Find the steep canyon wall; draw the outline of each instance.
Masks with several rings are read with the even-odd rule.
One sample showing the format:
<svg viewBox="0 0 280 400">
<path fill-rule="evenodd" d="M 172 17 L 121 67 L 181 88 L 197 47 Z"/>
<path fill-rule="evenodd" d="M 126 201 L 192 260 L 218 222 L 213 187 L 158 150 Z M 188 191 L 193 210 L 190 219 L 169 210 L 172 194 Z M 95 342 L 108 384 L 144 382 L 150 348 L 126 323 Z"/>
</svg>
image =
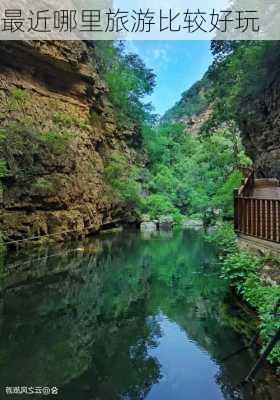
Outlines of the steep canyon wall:
<svg viewBox="0 0 280 400">
<path fill-rule="evenodd" d="M 0 222 L 2 234 L 7 240 L 16 240 L 38 235 L 52 235 L 57 240 L 82 233 L 87 234 L 98 231 L 102 227 L 126 218 L 126 209 L 124 204 L 113 194 L 104 177 L 104 166 L 114 151 L 125 155 L 132 164 L 137 155 L 133 143 L 137 134 L 137 130 L 133 123 L 123 126 L 117 121 L 116 111 L 108 100 L 106 85 L 101 80 L 87 45 L 82 42 L 49 42 L 0 42 L 0 158 L 7 166 L 2 178 L 2 192 L 0 198 Z"/>
</svg>

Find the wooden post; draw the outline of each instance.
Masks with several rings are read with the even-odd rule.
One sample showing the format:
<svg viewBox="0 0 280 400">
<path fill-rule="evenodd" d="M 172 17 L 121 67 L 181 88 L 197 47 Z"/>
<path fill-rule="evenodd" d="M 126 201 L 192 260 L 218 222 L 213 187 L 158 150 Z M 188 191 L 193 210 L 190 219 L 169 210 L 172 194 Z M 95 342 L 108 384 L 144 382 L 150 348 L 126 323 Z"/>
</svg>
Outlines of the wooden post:
<svg viewBox="0 0 280 400">
<path fill-rule="evenodd" d="M 272 239 L 271 230 L 271 202 L 269 199 L 267 202 L 267 239 L 270 240 Z"/>
<path fill-rule="evenodd" d="M 252 201 L 253 200 L 249 199 L 247 201 L 247 206 L 248 222 L 248 229 L 247 231 L 249 235 L 252 235 L 252 218 L 251 211 Z"/>
<path fill-rule="evenodd" d="M 262 198 L 261 203 L 262 208 L 261 211 L 261 215 L 262 227 L 261 238 L 266 239 L 266 200 L 263 200 Z"/>
<path fill-rule="evenodd" d="M 273 200 L 272 203 L 272 207 L 271 211 L 272 215 L 272 239 L 273 241 L 277 241 L 277 219 L 276 208 L 277 200 Z"/>
<path fill-rule="evenodd" d="M 280 327 L 269 343 L 266 348 L 253 367 L 245 379 L 244 382 L 247 383 L 255 378 L 255 377 L 265 360 L 271 352 L 280 339 Z"/>
<path fill-rule="evenodd" d="M 257 225 L 256 232 L 256 236 L 259 237 L 261 236 L 261 200 L 258 199 L 256 200 L 257 204 L 257 208 L 256 221 Z"/>
<path fill-rule="evenodd" d="M 280 244 L 280 202 L 278 199 L 277 204 L 277 240 Z"/>
<path fill-rule="evenodd" d="M 258 371 L 262 366 L 263 363 L 280 339 L 280 328 L 279 328 L 268 344 L 264 351 L 255 364 L 247 376 L 244 380 L 244 383 L 248 383 L 249 381 L 253 380 L 258 372 Z M 272 312 L 272 316 L 276 318 L 278 318 L 279 314 L 278 310 L 280 307 L 280 298 L 279 298 L 276 303 Z M 251 343 L 254 344 L 253 340 Z"/>
<path fill-rule="evenodd" d="M 238 193 L 238 189 L 235 189 L 233 195 L 234 193 L 234 229 L 236 233 L 239 229 L 239 202 Z"/>
</svg>

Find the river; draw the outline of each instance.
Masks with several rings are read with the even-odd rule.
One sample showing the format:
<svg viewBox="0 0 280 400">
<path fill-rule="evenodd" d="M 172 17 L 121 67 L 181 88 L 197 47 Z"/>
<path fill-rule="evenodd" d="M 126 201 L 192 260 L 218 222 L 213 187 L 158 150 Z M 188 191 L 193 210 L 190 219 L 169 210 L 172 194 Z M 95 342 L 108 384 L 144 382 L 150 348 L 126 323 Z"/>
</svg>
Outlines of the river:
<svg viewBox="0 0 280 400">
<path fill-rule="evenodd" d="M 143 236 L 138 232 L 108 233 L 82 241 L 39 248 L 34 248 L 8 253 L 4 266 L 10 273 L 4 280 L 5 289 L 2 301 L 2 314 L 0 320 L 0 399 L 53 398 L 68 400 L 115 400 L 119 399 L 176 400 L 226 400 L 230 399 L 261 400 L 279 398 L 279 386 L 268 368 L 261 372 L 255 384 L 246 386 L 239 385 L 256 359 L 254 351 L 244 351 L 233 357 L 227 357 L 246 343 L 245 337 L 239 330 L 253 332 L 250 316 L 241 311 L 233 297 L 226 281 L 220 278 L 218 259 L 214 245 L 207 243 L 202 232 L 187 231 L 163 232 L 151 237 Z M 48 396 L 5 394 L 8 387 L 44 387 L 57 388 L 57 394 Z"/>
</svg>

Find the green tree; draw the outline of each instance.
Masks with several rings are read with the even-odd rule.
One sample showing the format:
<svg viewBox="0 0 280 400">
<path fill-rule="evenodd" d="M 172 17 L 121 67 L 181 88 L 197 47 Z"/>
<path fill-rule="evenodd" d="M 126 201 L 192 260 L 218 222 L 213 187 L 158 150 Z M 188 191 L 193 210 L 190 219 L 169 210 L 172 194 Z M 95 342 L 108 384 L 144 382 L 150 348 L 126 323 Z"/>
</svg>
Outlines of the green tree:
<svg viewBox="0 0 280 400">
<path fill-rule="evenodd" d="M 149 127 L 144 130 L 144 141 L 150 162 L 149 167 L 150 173 L 149 180 L 146 184 L 147 192 L 151 195 L 145 200 L 146 212 L 151 207 L 150 213 L 155 216 L 159 213 L 165 212 L 174 214 L 174 210 L 181 214 L 202 214 L 206 217 L 209 208 L 219 208 L 223 211 L 223 215 L 228 218 L 232 217 L 233 190 L 241 185 L 241 175 L 239 171 L 239 166 L 248 164 L 248 160 L 245 156 L 238 134 L 233 126 L 217 130 L 206 136 L 191 136 L 182 124 L 162 124 L 153 128 Z"/>
<path fill-rule="evenodd" d="M 126 203 L 135 208 L 139 207 L 140 203 L 140 185 L 138 181 L 139 179 L 139 170 L 137 166 L 129 164 L 127 159 L 121 154 L 116 153 L 112 155 L 112 156 L 110 161 L 105 169 L 105 174 L 107 181 L 110 185 L 114 193 L 118 195 L 122 200 L 128 202 Z"/>
<path fill-rule="evenodd" d="M 100 72 L 107 84 L 109 98 L 122 115 L 131 118 L 139 124 L 142 124 L 143 121 L 151 118 L 151 104 L 143 104 L 143 98 L 147 95 L 151 94 L 155 85 L 155 75 L 151 69 L 147 68 L 139 56 L 135 54 L 126 53 L 122 42 L 115 43 L 108 41 L 100 41 L 92 43 L 94 51 L 93 58 L 95 58 Z"/>
<path fill-rule="evenodd" d="M 215 58 L 214 62 L 209 71 L 209 78 L 211 79 L 213 91 L 211 95 L 215 99 L 216 117 L 221 120 L 225 120 L 234 119 L 238 121 L 242 116 L 243 109 L 246 109 L 246 103 L 254 98 L 267 87 L 272 83 L 279 73 L 280 51 L 280 46 L 278 41 L 229 41 L 221 42 L 217 41 L 212 43 L 212 51 Z"/>
</svg>

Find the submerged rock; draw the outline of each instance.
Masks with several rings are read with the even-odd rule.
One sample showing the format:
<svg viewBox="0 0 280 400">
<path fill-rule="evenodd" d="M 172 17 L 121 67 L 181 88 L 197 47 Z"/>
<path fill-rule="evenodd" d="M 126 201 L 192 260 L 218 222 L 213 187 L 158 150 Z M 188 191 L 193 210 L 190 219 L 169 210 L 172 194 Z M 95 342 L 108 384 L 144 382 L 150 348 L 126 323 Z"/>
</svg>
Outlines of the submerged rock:
<svg viewBox="0 0 280 400">
<path fill-rule="evenodd" d="M 147 222 L 142 222 L 140 226 L 140 228 L 141 232 L 153 232 L 157 230 L 157 226 L 155 222 L 151 221 Z"/>
<path fill-rule="evenodd" d="M 172 217 L 170 216 L 161 216 L 159 219 L 159 229 L 171 229 L 174 223 L 174 221 Z"/>
<path fill-rule="evenodd" d="M 100 231 L 100 234 L 104 234 L 103 235 L 107 234 L 118 233 L 123 231 L 123 226 L 119 226 L 111 228 L 107 229 L 104 229 Z"/>
<path fill-rule="evenodd" d="M 157 233 L 159 233 L 159 237 L 163 239 L 172 239 L 174 235 L 174 230 L 172 229 L 162 229 Z"/>
<path fill-rule="evenodd" d="M 218 228 L 218 225 L 213 225 L 208 227 L 207 228 L 207 234 L 211 234 L 216 232 Z"/>
<path fill-rule="evenodd" d="M 183 227 L 184 228 L 195 228 L 199 229 L 203 228 L 204 225 L 202 220 L 198 220 L 199 219 L 195 220 L 187 220 L 183 221 L 182 225 Z"/>
</svg>

